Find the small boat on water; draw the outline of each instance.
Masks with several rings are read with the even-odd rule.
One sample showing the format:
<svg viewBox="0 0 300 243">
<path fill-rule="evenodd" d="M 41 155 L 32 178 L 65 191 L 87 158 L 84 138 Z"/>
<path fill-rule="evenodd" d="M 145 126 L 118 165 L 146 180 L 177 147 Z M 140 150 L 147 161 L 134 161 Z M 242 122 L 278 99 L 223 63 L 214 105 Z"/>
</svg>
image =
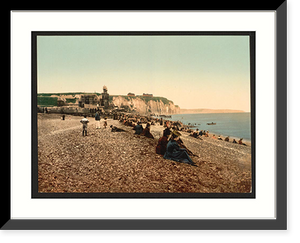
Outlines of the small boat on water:
<svg viewBox="0 0 300 243">
<path fill-rule="evenodd" d="M 172 118 L 172 116 L 170 115 L 160 115 L 160 117 L 168 118 Z"/>
<path fill-rule="evenodd" d="M 207 125 L 216 125 L 216 123 L 210 122 L 212 123 L 207 123 Z"/>
</svg>

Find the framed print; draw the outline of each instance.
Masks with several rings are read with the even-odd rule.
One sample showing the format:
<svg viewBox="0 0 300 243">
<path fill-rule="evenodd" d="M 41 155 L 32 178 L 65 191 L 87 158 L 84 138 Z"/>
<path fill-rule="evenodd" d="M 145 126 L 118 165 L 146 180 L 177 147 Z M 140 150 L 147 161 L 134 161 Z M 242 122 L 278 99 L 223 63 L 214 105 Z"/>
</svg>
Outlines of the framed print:
<svg viewBox="0 0 300 243">
<path fill-rule="evenodd" d="M 196 229 L 286 229 L 286 133 L 278 132 L 286 129 L 286 0 L 267 9 L 259 9 L 255 6 L 245 9 L 210 9 L 171 11 L 49 11 L 42 14 L 38 11 L 11 11 L 11 160 L 8 169 L 10 174 L 8 204 L 8 215 L 1 229 Z M 20 127 L 18 116 L 23 118 Z"/>
<path fill-rule="evenodd" d="M 39 89 L 36 95 L 37 103 L 33 102 L 33 124 L 37 124 L 37 133 L 33 126 L 32 141 L 39 141 L 32 148 L 39 148 L 33 153 L 32 196 L 38 198 L 77 198 L 81 197 L 110 198 L 250 198 L 255 196 L 255 143 L 255 124 L 254 120 L 255 106 L 255 69 L 255 32 L 33 32 L 33 77 L 37 77 L 32 86 Z M 93 81 L 99 87 L 99 78 L 105 82 L 102 93 L 77 92 L 57 93 L 42 92 L 55 88 L 54 79 L 45 74 L 42 67 L 48 72 L 53 66 L 48 63 L 56 49 L 55 62 L 61 61 L 60 67 L 65 66 L 62 71 L 73 73 L 74 66 L 70 68 L 70 60 L 77 54 L 76 60 L 90 60 L 89 50 L 83 48 L 91 48 L 93 52 L 100 49 L 94 61 L 89 61 L 87 68 L 94 62 L 102 71 L 91 75 L 97 79 Z M 236 109 L 190 109 L 193 104 L 195 108 L 201 103 L 212 102 L 224 104 L 226 99 L 228 103 L 222 108 L 237 107 Z M 86 89 L 90 78 L 88 73 L 76 81 L 76 76 L 67 75 L 72 82 L 67 89 L 80 86 L 84 77 Z M 166 154 L 170 141 L 181 147 L 174 158 L 172 153 Z M 81 118 L 89 120 L 86 130 L 77 129 Z M 68 54 L 56 45 L 65 46 L 74 43 L 74 50 L 71 46 Z M 63 77 L 59 82 L 58 88 L 69 82 Z M 221 69 L 227 73 L 227 78 L 220 78 Z M 214 90 L 210 95 L 207 91 L 199 91 L 203 88 Z M 176 131 L 178 142 L 172 141 Z M 53 50 L 49 50 L 51 43 L 55 43 Z M 215 87 L 217 83 L 223 87 L 219 90 Z M 148 89 L 148 93 L 134 94 Z M 216 166 L 217 173 L 209 170 Z M 55 172 L 59 167 L 63 174 Z M 108 90 L 117 90 L 112 95 Z M 78 167 L 74 165 L 75 161 L 79 161 Z M 174 78 L 179 75 L 186 78 Z M 48 104 L 54 100 L 54 106 Z M 182 104 L 190 108 L 183 109 Z M 52 131 L 50 124 L 56 128 Z M 83 137 L 87 139 L 78 143 Z M 57 152 L 59 146 L 63 151 Z M 238 67 L 244 71 L 238 72 Z M 67 165 L 66 160 L 72 161 Z M 67 61 L 63 61 L 62 54 Z M 214 135 L 218 131 L 221 135 Z M 88 147 L 81 146 L 88 143 Z"/>
</svg>

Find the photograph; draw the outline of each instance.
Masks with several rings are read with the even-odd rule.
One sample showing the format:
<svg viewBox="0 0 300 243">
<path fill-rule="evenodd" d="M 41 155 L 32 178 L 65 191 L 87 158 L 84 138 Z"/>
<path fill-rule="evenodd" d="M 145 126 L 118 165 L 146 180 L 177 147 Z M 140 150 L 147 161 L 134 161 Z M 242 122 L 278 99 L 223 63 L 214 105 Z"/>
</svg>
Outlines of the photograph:
<svg viewBox="0 0 300 243">
<path fill-rule="evenodd" d="M 32 32 L 32 53 L 33 65 L 32 69 L 33 103 L 32 115 L 36 120 L 33 131 L 35 145 L 32 163 L 32 197 L 74 197 L 78 196 L 116 197 L 255 197 L 255 57 L 255 32 L 51 32 Z"/>
</svg>

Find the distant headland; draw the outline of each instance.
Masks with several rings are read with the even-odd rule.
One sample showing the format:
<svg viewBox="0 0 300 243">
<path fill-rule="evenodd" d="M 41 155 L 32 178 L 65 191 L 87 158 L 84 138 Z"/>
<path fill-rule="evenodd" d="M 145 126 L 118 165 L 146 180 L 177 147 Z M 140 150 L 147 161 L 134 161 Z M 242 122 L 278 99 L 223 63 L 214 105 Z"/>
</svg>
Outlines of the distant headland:
<svg viewBox="0 0 300 243">
<path fill-rule="evenodd" d="M 180 109 L 180 114 L 190 114 L 207 113 L 242 113 L 245 111 L 239 110 L 223 109 Z"/>
</svg>

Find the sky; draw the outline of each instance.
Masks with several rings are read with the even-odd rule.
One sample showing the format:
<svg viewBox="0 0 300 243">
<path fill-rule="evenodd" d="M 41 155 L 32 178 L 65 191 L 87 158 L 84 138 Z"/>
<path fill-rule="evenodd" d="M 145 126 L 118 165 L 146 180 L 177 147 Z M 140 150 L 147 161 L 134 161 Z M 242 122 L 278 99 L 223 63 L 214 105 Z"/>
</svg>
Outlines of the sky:
<svg viewBox="0 0 300 243">
<path fill-rule="evenodd" d="M 37 36 L 37 83 L 38 93 L 75 92 L 102 92 L 103 86 L 107 86 L 109 95 L 126 95 L 130 92 L 139 95 L 146 93 L 167 98 L 183 109 L 230 109 L 250 111 L 250 69 L 249 36 L 207 36 L 203 35 L 187 36 L 180 35 L 174 36 L 128 36 Z"/>
</svg>

